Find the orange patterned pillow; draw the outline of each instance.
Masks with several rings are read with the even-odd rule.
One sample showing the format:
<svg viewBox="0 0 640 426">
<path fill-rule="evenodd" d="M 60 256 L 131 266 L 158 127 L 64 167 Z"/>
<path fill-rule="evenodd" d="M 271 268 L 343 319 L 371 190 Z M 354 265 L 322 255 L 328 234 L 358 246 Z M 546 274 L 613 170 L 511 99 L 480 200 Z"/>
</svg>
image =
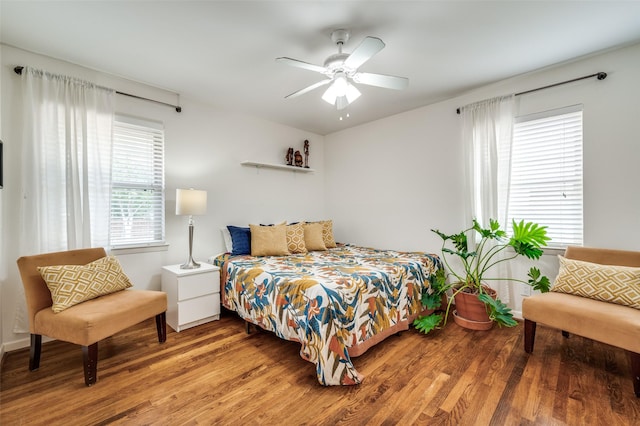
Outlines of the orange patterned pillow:
<svg viewBox="0 0 640 426">
<path fill-rule="evenodd" d="M 326 247 L 329 248 L 333 248 L 337 247 L 334 237 L 333 233 L 332 224 L 332 220 L 325 220 L 327 221 L 322 221 L 323 227 L 323 239 Z"/>
<path fill-rule="evenodd" d="M 308 251 L 305 244 L 304 232 L 304 228 L 302 223 L 295 223 L 297 224 L 286 225 L 286 233 L 288 249 L 290 253 L 307 253 Z"/>
<path fill-rule="evenodd" d="M 307 223 L 318 223 L 322 225 L 322 235 L 324 243 L 326 248 L 333 248 L 337 247 L 334 237 L 333 233 L 332 224 L 332 220 L 323 220 L 325 221 L 309 222 Z"/>
<path fill-rule="evenodd" d="M 51 293 L 53 303 L 52 310 L 57 313 L 82 302 L 132 287 L 130 280 L 122 270 L 118 260 L 113 256 L 107 256 L 85 265 L 61 265 L 41 267 L 37 268 Z"/>
<path fill-rule="evenodd" d="M 604 265 L 566 258 L 558 255 L 560 263 L 559 273 L 552 288 L 552 291 L 576 295 L 606 302 L 618 304 L 640 309 L 640 268 L 610 265 Z"/>
</svg>

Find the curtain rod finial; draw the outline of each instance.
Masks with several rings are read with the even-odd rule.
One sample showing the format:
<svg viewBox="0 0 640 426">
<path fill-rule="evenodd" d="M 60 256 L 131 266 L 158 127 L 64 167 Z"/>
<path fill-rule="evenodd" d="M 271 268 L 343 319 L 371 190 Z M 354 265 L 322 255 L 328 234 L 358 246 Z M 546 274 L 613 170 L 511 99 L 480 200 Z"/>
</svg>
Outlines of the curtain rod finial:
<svg viewBox="0 0 640 426">
<path fill-rule="evenodd" d="M 14 72 L 19 75 L 21 75 L 24 68 L 23 66 L 17 66 L 15 67 L 14 68 Z"/>
<path fill-rule="evenodd" d="M 607 73 L 605 72 L 599 72 L 597 75 L 597 79 L 599 80 L 603 80 L 607 77 Z"/>
</svg>

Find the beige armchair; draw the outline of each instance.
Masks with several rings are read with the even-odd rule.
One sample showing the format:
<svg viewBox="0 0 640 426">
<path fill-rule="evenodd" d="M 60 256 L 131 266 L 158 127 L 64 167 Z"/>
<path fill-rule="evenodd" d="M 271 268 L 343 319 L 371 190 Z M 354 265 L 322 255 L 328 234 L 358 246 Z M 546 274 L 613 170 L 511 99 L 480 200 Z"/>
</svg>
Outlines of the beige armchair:
<svg viewBox="0 0 640 426">
<path fill-rule="evenodd" d="M 630 363 L 635 395 L 640 398 L 640 309 L 602 301 L 576 295 L 552 291 L 527 297 L 523 300 L 522 314 L 525 321 L 524 334 L 524 348 L 527 353 L 533 353 L 536 328 L 538 322 L 562 331 L 563 337 L 569 337 L 570 333 L 581 336 L 626 350 Z M 604 265 L 613 265 L 633 267 L 640 267 L 640 252 L 597 248 L 577 247 L 567 247 L 564 258 Z"/>
<path fill-rule="evenodd" d="M 20 257 L 17 262 L 24 288 L 28 309 L 31 338 L 29 369 L 33 371 L 39 369 L 42 335 L 80 345 L 82 346 L 85 384 L 89 387 L 97 381 L 98 341 L 149 318 L 155 315 L 158 339 L 161 343 L 166 341 L 166 330 L 165 313 L 168 305 L 165 292 L 126 289 L 77 304 L 57 313 L 52 310 L 53 301 L 50 291 L 37 268 L 42 266 L 63 265 L 84 265 L 106 256 L 104 248 L 92 248 Z"/>
</svg>

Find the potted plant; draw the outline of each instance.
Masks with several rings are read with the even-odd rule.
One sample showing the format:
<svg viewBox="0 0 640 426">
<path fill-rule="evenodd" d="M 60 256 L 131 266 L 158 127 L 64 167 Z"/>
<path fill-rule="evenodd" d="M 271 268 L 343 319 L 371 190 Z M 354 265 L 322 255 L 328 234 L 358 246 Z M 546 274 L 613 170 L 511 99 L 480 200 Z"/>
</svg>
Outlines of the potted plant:
<svg viewBox="0 0 640 426">
<path fill-rule="evenodd" d="M 490 276 L 490 271 L 498 264 L 510 261 L 520 256 L 535 260 L 539 259 L 543 252 L 542 249 L 550 239 L 546 233 L 546 227 L 530 222 L 513 222 L 513 235 L 509 237 L 496 220 L 490 219 L 489 228 L 483 228 L 474 218 L 473 226 L 456 234 L 447 235 L 437 230 L 431 230 L 442 238 L 442 261 L 445 266 L 432 276 L 431 285 L 422 295 L 422 303 L 426 308 L 434 310 L 440 308 L 444 299 L 446 306 L 445 312 L 418 317 L 413 324 L 420 331 L 426 334 L 446 323 L 452 304 L 455 300 L 454 320 L 461 325 L 476 329 L 489 329 L 495 322 L 502 326 L 513 326 L 517 325 L 509 308 L 497 297 L 495 291 L 486 284 L 490 281 L 510 280 L 527 284 L 534 289 L 543 292 L 549 291 L 550 281 L 546 276 L 542 276 L 539 269 L 535 267 L 530 268 L 527 281 L 511 278 Z M 484 317 L 479 320 L 465 317 L 464 315 L 472 315 L 461 311 L 468 303 L 479 305 Z M 478 241 L 475 250 L 469 251 L 468 234 Z M 457 258 L 460 264 L 456 269 L 449 258 Z M 443 295 L 451 294 L 447 301 Z"/>
</svg>

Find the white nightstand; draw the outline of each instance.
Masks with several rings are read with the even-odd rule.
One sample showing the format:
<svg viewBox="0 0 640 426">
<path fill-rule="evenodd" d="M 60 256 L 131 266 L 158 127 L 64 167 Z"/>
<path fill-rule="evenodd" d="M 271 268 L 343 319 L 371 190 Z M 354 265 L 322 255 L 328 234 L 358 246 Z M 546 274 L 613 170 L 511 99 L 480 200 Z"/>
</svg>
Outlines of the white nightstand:
<svg viewBox="0 0 640 426">
<path fill-rule="evenodd" d="M 197 325 L 220 319 L 220 287 L 219 268 L 210 264 L 202 262 L 199 269 L 180 269 L 180 265 L 163 266 L 162 271 L 162 290 L 167 293 L 168 305 L 166 316 L 166 321 L 169 326 L 178 332 Z"/>
</svg>

